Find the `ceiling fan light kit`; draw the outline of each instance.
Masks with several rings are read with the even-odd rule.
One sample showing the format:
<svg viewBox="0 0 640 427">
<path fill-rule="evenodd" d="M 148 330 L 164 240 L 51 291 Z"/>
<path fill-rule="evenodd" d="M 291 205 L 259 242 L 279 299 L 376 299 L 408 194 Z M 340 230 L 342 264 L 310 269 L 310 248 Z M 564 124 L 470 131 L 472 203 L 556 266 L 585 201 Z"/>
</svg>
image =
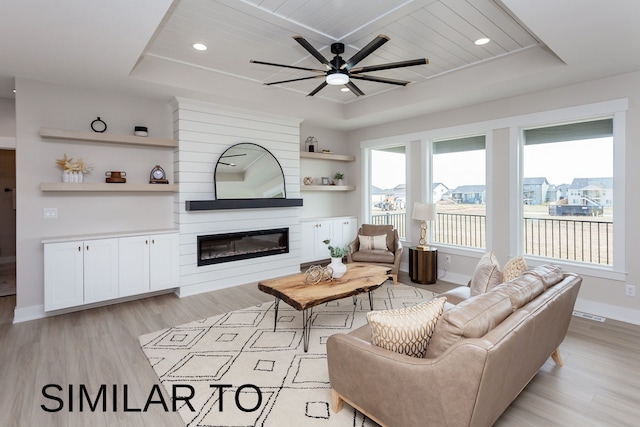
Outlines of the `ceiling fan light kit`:
<svg viewBox="0 0 640 427">
<path fill-rule="evenodd" d="M 345 73 L 340 72 L 342 71 L 336 70 L 331 70 L 327 72 L 326 79 L 326 83 L 330 85 L 343 85 L 349 82 L 349 76 Z"/>
<path fill-rule="evenodd" d="M 404 86 L 411 82 L 408 81 L 365 75 L 363 73 L 428 64 L 428 60 L 424 58 L 356 68 L 352 68 L 389 40 L 387 35 L 379 35 L 363 48 L 354 54 L 347 62 L 339 55 L 344 53 L 344 44 L 336 42 L 331 45 L 331 51 L 335 56 L 330 62 L 305 39 L 301 36 L 292 36 L 296 41 L 325 67 L 325 70 L 294 66 L 253 60 L 249 61 L 253 63 L 313 72 L 315 76 L 304 77 L 274 82 L 263 83 L 267 85 L 274 85 L 304 80 L 315 79 L 324 77 L 324 81 L 306 96 L 313 96 L 328 85 L 337 86 L 343 85 L 358 97 L 366 94 L 353 83 L 352 79 L 356 79 L 374 82 Z"/>
</svg>

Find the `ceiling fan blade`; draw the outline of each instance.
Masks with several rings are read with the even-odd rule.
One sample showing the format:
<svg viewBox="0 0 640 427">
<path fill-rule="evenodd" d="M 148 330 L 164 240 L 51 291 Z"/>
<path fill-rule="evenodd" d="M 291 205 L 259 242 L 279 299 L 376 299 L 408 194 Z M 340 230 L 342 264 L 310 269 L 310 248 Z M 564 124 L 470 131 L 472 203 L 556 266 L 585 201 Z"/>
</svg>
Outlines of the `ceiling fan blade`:
<svg viewBox="0 0 640 427">
<path fill-rule="evenodd" d="M 412 66 L 429 64 L 427 58 L 418 58 L 420 59 L 409 60 L 370 66 L 361 67 L 357 68 L 352 68 L 350 71 L 351 74 L 357 73 L 378 71 Z"/>
<path fill-rule="evenodd" d="M 301 36 L 293 36 L 294 39 L 313 56 L 319 61 L 323 64 L 329 69 L 333 68 L 329 61 L 305 39 Z"/>
<path fill-rule="evenodd" d="M 325 71 L 323 70 L 295 66 L 280 64 L 261 61 L 255 60 L 250 60 L 250 63 L 254 63 L 259 64 L 272 66 L 288 68 L 306 71 L 316 72 L 321 73 L 325 73 Z"/>
<path fill-rule="evenodd" d="M 406 81 L 386 78 L 380 77 L 366 76 L 357 74 L 349 76 L 352 77 L 350 78 L 382 83 L 392 84 L 396 85 L 405 86 L 410 83 L 410 81 Z"/>
<path fill-rule="evenodd" d="M 317 75 L 315 76 L 306 77 L 300 78 L 292 79 L 281 81 L 266 83 L 262 83 L 265 85 L 273 85 L 298 81 L 313 79 L 319 78 L 323 78 L 325 76 L 323 75 Z"/>
<path fill-rule="evenodd" d="M 306 96 L 313 96 L 321 90 L 327 85 L 326 81 L 323 81 L 322 83 L 311 92 Z"/>
<path fill-rule="evenodd" d="M 385 43 L 389 41 L 389 37 L 385 35 L 379 35 L 367 45 L 350 58 L 341 68 L 349 70 L 358 63 L 368 56 Z"/>
<path fill-rule="evenodd" d="M 348 88 L 357 96 L 361 96 L 366 94 L 351 81 L 350 81 L 345 84 L 345 86 Z"/>
</svg>

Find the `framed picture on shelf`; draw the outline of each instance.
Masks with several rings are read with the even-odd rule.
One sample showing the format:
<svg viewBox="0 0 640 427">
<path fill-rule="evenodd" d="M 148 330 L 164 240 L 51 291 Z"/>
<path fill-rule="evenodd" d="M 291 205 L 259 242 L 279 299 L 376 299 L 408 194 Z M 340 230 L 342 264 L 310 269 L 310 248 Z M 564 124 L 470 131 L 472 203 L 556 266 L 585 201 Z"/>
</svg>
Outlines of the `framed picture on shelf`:
<svg viewBox="0 0 640 427">
<path fill-rule="evenodd" d="M 330 179 L 327 177 L 322 177 L 322 185 L 330 185 Z"/>
<path fill-rule="evenodd" d="M 311 136 L 306 139 L 305 143 L 305 147 L 307 152 L 319 152 L 319 148 L 317 139 L 315 137 Z"/>
</svg>

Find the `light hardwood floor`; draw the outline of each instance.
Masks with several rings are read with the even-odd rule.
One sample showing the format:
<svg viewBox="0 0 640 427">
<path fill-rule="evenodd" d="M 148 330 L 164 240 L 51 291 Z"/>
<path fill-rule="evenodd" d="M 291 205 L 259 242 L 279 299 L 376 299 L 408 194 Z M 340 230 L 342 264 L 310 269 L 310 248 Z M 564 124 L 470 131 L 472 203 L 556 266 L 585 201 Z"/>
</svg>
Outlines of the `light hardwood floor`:
<svg viewBox="0 0 640 427">
<path fill-rule="evenodd" d="M 138 345 L 138 336 L 164 328 L 272 300 L 271 296 L 261 292 L 252 284 L 180 299 L 170 294 L 18 324 L 11 324 L 15 297 L 0 297 L 0 426 L 184 426 L 177 413 L 165 412 L 156 404 L 146 413 L 122 411 L 123 385 L 128 385 L 130 406 L 142 407 L 157 378 Z M 637 425 L 640 415 L 637 397 L 640 393 L 640 327 L 610 321 L 600 323 L 573 317 L 568 335 L 561 347 L 564 366 L 559 369 L 549 360 L 529 385 L 497 422 L 497 426 L 610 426 Z M 117 412 L 78 412 L 77 390 L 84 383 L 93 394 L 100 384 L 117 385 L 120 399 Z M 57 403 L 43 397 L 41 390 L 45 384 L 60 384 L 67 393 L 70 384 L 76 389 L 74 412 L 69 412 L 66 398 L 64 410 L 54 413 L 45 412 L 40 405 L 55 407 Z M 434 285 L 419 286 L 437 292 L 451 288 L 450 284 L 440 282 Z M 400 275 L 400 283 L 411 283 L 406 275 Z"/>
</svg>

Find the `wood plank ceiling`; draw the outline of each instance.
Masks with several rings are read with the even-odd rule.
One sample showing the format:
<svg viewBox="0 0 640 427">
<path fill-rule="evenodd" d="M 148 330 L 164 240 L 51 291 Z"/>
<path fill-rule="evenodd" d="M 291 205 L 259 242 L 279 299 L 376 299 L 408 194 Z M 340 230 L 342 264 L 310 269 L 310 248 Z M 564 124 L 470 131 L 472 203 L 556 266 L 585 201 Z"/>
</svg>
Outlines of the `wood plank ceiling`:
<svg viewBox="0 0 640 427">
<path fill-rule="evenodd" d="M 379 34 L 386 34 L 391 40 L 358 65 L 371 65 L 427 57 L 429 65 L 369 73 L 376 76 L 410 81 L 416 84 L 437 76 L 539 45 L 540 41 L 514 19 L 495 0 L 410 0 L 406 1 L 376 0 L 181 0 L 160 27 L 143 56 L 157 57 L 211 72 L 213 80 L 218 73 L 235 76 L 243 80 L 242 84 L 255 84 L 311 76 L 309 72 L 251 64 L 250 59 L 311 68 L 321 68 L 319 62 L 291 38 L 299 33 L 326 57 L 331 59 L 330 44 L 337 41 L 347 45 L 343 57 L 345 61 Z M 317 96 L 342 103 L 355 101 L 356 97 L 335 87 L 326 87 Z M 317 79 L 279 85 L 279 90 L 294 90 L 305 96 L 322 81 Z M 391 90 L 397 90 L 398 86 L 358 80 L 357 84 L 368 96 Z M 206 52 L 196 51 L 190 46 L 198 41 L 209 46 Z M 491 43 L 477 47 L 473 42 L 481 37 L 490 37 Z"/>
</svg>

